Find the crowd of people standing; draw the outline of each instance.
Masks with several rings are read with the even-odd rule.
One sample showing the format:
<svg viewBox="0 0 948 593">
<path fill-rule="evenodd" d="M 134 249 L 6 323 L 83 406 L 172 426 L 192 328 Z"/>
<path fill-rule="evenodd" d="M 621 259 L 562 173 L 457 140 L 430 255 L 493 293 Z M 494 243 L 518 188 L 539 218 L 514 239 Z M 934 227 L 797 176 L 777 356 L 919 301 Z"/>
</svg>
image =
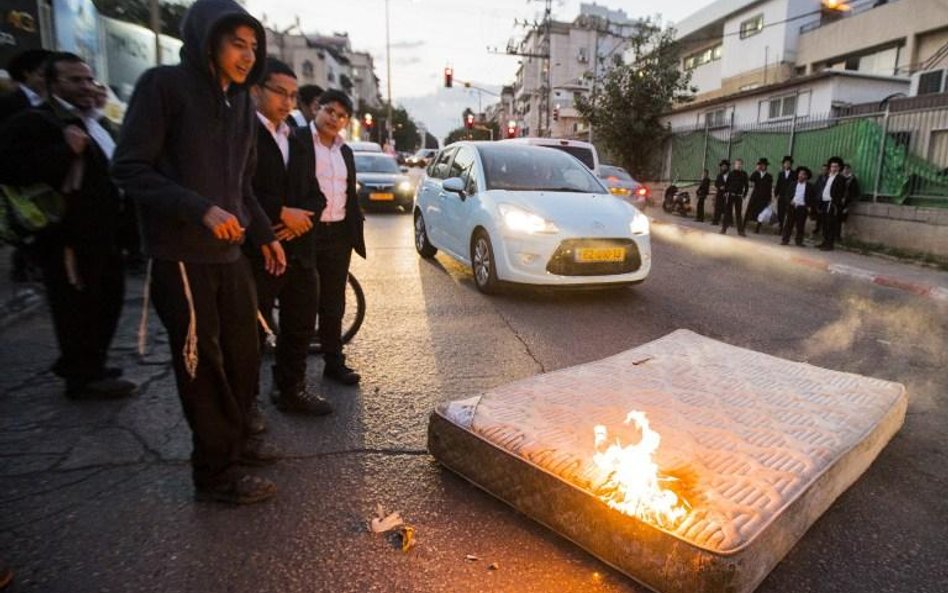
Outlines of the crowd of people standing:
<svg viewBox="0 0 948 593">
<path fill-rule="evenodd" d="M 153 68 L 140 77 L 119 131 L 102 116 L 100 86 L 87 62 L 72 53 L 32 52 L 13 71 L 18 89 L 0 99 L 0 182 L 6 189 L 42 186 L 62 198 L 63 217 L 39 230 L 20 248 L 41 270 L 60 353 L 51 370 L 63 378 L 68 399 L 127 397 L 138 387 L 122 377 L 122 368 L 106 366 L 124 300 L 125 264 L 131 236 L 149 261 L 145 289 L 168 335 L 178 395 L 193 437 L 192 474 L 196 499 L 235 504 L 255 503 L 274 496 L 276 485 L 244 468 L 274 463 L 281 455 L 260 436 L 268 428 L 258 405 L 264 329 L 277 329 L 271 399 L 282 412 L 319 416 L 333 412 L 330 402 L 310 391 L 306 379 L 308 347 L 318 324 L 326 380 L 354 386 L 362 378 L 345 360 L 341 339 L 346 280 L 353 251 L 365 258 L 362 212 L 358 204 L 353 153 L 341 136 L 354 111 L 350 97 L 339 91 L 300 86 L 290 66 L 266 56 L 264 28 L 234 0 L 196 0 L 183 19 L 181 64 Z M 271 315 L 277 299 L 280 305 L 278 322 Z"/>
<path fill-rule="evenodd" d="M 750 176 L 743 170 L 743 159 L 735 159 L 733 163 L 726 159 L 719 161 L 719 172 L 712 183 L 715 191 L 711 224 L 720 227 L 720 234 L 726 234 L 730 227 L 736 227 L 739 236 L 746 236 L 747 221 L 756 223 L 755 233 L 759 233 L 763 225 L 770 223 L 777 224 L 782 245 L 788 245 L 792 237 L 797 246 L 804 246 L 805 228 L 808 219 L 816 220 L 813 234 L 823 238 L 817 247 L 822 250 L 834 250 L 850 207 L 862 194 L 851 166 L 835 155 L 827 160 L 816 180 L 812 180 L 812 171 L 806 166 L 794 167 L 794 158 L 789 155 L 783 157 L 780 171 L 775 179 L 768 171 L 769 163 L 768 158 L 760 158 Z M 705 202 L 711 193 L 712 181 L 706 168 L 696 191 L 696 221 L 705 222 Z M 749 192 L 750 196 L 745 210 L 743 203 Z"/>
</svg>

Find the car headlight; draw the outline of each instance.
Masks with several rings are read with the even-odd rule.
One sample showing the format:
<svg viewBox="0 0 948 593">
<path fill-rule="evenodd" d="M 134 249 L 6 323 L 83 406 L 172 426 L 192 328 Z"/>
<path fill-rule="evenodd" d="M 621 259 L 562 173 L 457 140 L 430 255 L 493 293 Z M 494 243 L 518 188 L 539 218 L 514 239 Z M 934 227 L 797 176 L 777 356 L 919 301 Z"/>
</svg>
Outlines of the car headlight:
<svg viewBox="0 0 948 593">
<path fill-rule="evenodd" d="M 509 230 L 531 234 L 542 233 L 550 234 L 559 232 L 559 230 L 553 222 L 548 221 L 537 215 L 517 207 L 507 204 L 500 204 L 499 209 L 505 225 Z"/>
<path fill-rule="evenodd" d="M 642 235 L 649 234 L 650 226 L 648 217 L 642 213 L 636 212 L 629 225 L 631 234 L 636 235 Z"/>
<path fill-rule="evenodd" d="M 411 183 L 407 180 L 403 180 L 397 184 L 398 191 L 402 192 L 407 193 L 411 191 Z"/>
</svg>

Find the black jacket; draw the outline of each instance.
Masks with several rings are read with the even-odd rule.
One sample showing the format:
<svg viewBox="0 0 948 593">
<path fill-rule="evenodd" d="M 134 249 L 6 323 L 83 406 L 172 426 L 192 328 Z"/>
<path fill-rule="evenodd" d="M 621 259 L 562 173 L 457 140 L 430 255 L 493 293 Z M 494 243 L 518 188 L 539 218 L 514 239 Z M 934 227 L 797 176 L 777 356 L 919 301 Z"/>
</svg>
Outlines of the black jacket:
<svg viewBox="0 0 948 593">
<path fill-rule="evenodd" d="M 17 89 L 9 93 L 0 96 L 0 122 L 1 124 L 20 112 L 30 109 L 32 105 L 29 99 L 22 90 Z"/>
<path fill-rule="evenodd" d="M 797 177 L 792 169 L 788 172 L 782 170 L 777 174 L 774 186 L 774 197 L 778 198 L 782 201 L 787 201 L 792 200 L 797 182 Z"/>
<path fill-rule="evenodd" d="M 710 178 L 703 178 L 700 183 L 696 191 L 696 195 L 700 198 L 702 197 L 706 198 L 709 194 L 711 181 Z"/>
<path fill-rule="evenodd" d="M 16 185 L 46 184 L 59 191 L 76 158 L 83 161 L 82 181 L 78 190 L 65 195 L 66 207 L 64 218 L 61 225 L 49 231 L 60 237 L 67 245 L 92 249 L 114 249 L 122 210 L 120 194 L 110 178 L 108 157 L 90 137 L 86 150 L 79 156 L 74 154 L 64 140 L 63 129 L 72 124 L 86 131 L 83 120 L 54 99 L 37 108 L 22 111 L 0 127 L 0 183 Z M 106 130 L 111 131 L 108 123 L 103 123 Z"/>
<path fill-rule="evenodd" d="M 301 208 L 315 212 L 313 220 L 317 221 L 320 213 L 325 206 L 325 198 L 320 191 L 315 176 L 315 163 L 313 159 L 313 150 L 306 147 L 307 139 L 291 132 L 288 139 L 289 147 L 289 161 L 284 165 L 282 153 L 272 135 L 264 125 L 260 124 L 257 128 L 257 161 L 253 181 L 254 194 L 267 215 L 271 226 L 280 222 L 280 214 L 283 207 Z M 315 266 L 314 245 L 314 233 L 311 231 L 283 244 L 288 260 L 294 260 L 305 268 Z M 252 258 L 262 258 L 258 249 L 245 249 Z"/>
<path fill-rule="evenodd" d="M 746 196 L 749 188 L 748 176 L 746 172 L 742 170 L 731 170 L 724 186 L 724 192 L 731 194 L 738 195 L 742 197 Z"/>
<path fill-rule="evenodd" d="M 717 194 L 722 197 L 725 191 L 726 181 L 723 173 L 719 173 L 716 177 L 714 182 L 714 186 Z M 728 177 L 730 177 L 730 171 L 728 171 Z"/>
<path fill-rule="evenodd" d="M 846 178 L 839 174 L 832 178 L 834 179 L 830 189 L 831 203 L 837 210 L 843 207 L 845 203 L 847 188 Z M 820 204 L 822 204 L 822 198 L 825 185 L 831 177 L 827 176 L 823 181 L 816 186 L 817 194 L 817 198 Z"/>
<path fill-rule="evenodd" d="M 769 202 L 773 187 L 773 178 L 769 172 L 762 172 L 755 170 L 750 176 L 749 181 L 754 182 L 754 188 L 752 194 L 752 199 L 765 203 Z"/>
<path fill-rule="evenodd" d="M 356 171 L 353 153 L 350 147 L 344 144 L 340 149 L 347 168 L 347 192 L 345 221 L 349 230 L 351 246 L 361 257 L 366 258 L 366 251 L 364 237 L 364 215 L 359 204 L 358 195 L 356 188 Z M 308 158 L 315 162 L 315 149 L 314 145 L 315 137 L 310 126 L 297 128 L 294 133 L 305 140 L 304 144 L 308 147 L 309 154 Z M 320 190 L 320 196 L 325 206 L 326 198 Z M 318 221 L 319 214 L 313 218 Z"/>
<path fill-rule="evenodd" d="M 819 196 L 817 188 L 813 183 L 807 182 L 804 197 L 805 204 L 804 207 L 811 209 L 816 209 L 819 205 Z M 796 180 L 794 183 L 790 185 L 791 190 L 788 190 L 790 208 L 792 206 L 792 201 L 795 195 L 797 184 Z"/>
<path fill-rule="evenodd" d="M 258 79 L 263 69 L 266 55 L 265 38 L 262 26 L 232 0 L 200 0 L 187 11 L 182 27 L 183 46 L 180 65 L 153 68 L 142 75 L 129 104 L 120 140 L 114 157 L 113 174 L 120 186 L 139 204 L 145 254 L 158 259 L 199 263 L 223 263 L 238 260 L 240 247 L 215 238 L 201 220 L 213 204 L 236 216 L 253 246 L 258 246 L 275 240 L 269 221 L 253 195 L 252 180 L 255 160 L 257 116 L 246 88 Z M 211 70 L 207 50 L 213 31 L 226 19 L 238 19 L 257 31 L 257 58 L 246 82 L 240 85 L 234 84 L 225 92 Z"/>
</svg>

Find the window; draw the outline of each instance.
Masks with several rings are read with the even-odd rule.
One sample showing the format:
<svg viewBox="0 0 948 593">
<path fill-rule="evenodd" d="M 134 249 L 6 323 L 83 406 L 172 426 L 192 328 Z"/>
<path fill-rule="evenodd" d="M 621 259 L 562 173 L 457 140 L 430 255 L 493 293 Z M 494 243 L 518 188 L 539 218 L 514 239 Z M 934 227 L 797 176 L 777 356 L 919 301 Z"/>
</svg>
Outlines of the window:
<svg viewBox="0 0 948 593">
<path fill-rule="evenodd" d="M 689 70 L 716 60 L 721 59 L 722 53 L 722 45 L 718 43 L 718 45 L 705 49 L 687 56 L 684 60 L 684 69 Z"/>
<path fill-rule="evenodd" d="M 453 156 L 457 149 L 453 148 L 441 152 L 429 167 L 427 172 L 430 177 L 438 179 L 446 179 L 448 176 L 450 163 Z"/>
<path fill-rule="evenodd" d="M 777 119 L 795 116 L 797 109 L 797 95 L 790 95 L 788 96 L 774 98 L 769 100 L 768 119 Z"/>
<path fill-rule="evenodd" d="M 477 192 L 474 170 L 475 159 L 473 151 L 466 147 L 461 147 L 458 151 L 456 156 L 451 166 L 449 177 L 460 177 L 464 183 L 466 193 L 472 194 Z"/>
<path fill-rule="evenodd" d="M 726 110 L 722 108 L 713 111 L 705 112 L 704 117 L 705 125 L 710 128 L 718 127 L 726 125 Z"/>
<path fill-rule="evenodd" d="M 313 78 L 314 74 L 314 67 L 313 63 L 308 60 L 303 63 L 302 68 L 302 73 L 305 78 Z"/>
<path fill-rule="evenodd" d="M 740 38 L 743 39 L 753 36 L 761 32 L 764 26 L 763 15 L 761 14 L 740 23 Z"/>
<path fill-rule="evenodd" d="M 917 95 L 931 94 L 941 92 L 943 79 L 945 71 L 943 70 L 936 70 L 919 75 Z"/>
</svg>

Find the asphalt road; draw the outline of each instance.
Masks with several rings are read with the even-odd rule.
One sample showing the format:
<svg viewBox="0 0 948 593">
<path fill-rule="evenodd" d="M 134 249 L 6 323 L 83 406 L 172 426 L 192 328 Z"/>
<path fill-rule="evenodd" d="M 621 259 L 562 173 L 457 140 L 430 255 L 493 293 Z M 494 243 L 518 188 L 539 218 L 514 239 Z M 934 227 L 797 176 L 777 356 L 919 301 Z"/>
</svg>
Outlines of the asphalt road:
<svg viewBox="0 0 948 593">
<path fill-rule="evenodd" d="M 947 313 L 945 306 L 894 290 L 763 259 L 735 237 L 733 249 L 708 253 L 698 244 L 673 245 L 654 240 L 653 276 L 639 287 L 605 292 L 568 292 L 517 289 L 493 298 L 476 292 L 469 271 L 444 256 L 424 262 L 413 251 L 409 216 L 376 214 L 367 221 L 369 259 L 353 265 L 368 297 L 368 318 L 347 353 L 365 378 L 359 389 L 322 385 L 318 360 L 310 368 L 311 383 L 334 403 L 338 412 L 324 419 L 287 418 L 265 403 L 272 441 L 286 451 L 286 460 L 260 472 L 278 482 L 280 495 L 268 503 L 240 509 L 193 503 L 188 466 L 189 432 L 182 420 L 162 338 L 152 318 L 152 351 L 141 364 L 134 353 L 142 280 L 133 278 L 114 359 L 142 384 L 141 395 L 124 402 L 68 402 L 46 369 L 55 354 L 49 321 L 43 313 L 3 329 L 0 360 L 0 555 L 18 574 L 11 591 L 79 593 L 97 591 L 290 592 L 637 592 L 645 589 L 438 466 L 425 451 L 427 415 L 438 402 L 467 397 L 511 380 L 609 356 L 681 328 L 778 356 L 905 383 L 911 400 L 906 424 L 864 476 L 831 507 L 758 589 L 762 592 L 943 592 L 948 590 L 948 435 Z M 406 555 L 365 527 L 379 504 L 399 512 L 416 529 L 417 547 Z"/>
</svg>

